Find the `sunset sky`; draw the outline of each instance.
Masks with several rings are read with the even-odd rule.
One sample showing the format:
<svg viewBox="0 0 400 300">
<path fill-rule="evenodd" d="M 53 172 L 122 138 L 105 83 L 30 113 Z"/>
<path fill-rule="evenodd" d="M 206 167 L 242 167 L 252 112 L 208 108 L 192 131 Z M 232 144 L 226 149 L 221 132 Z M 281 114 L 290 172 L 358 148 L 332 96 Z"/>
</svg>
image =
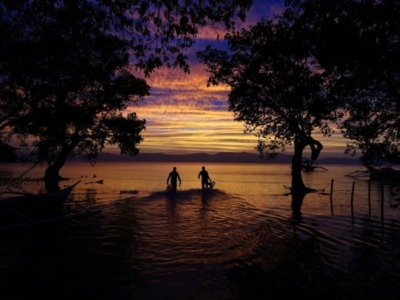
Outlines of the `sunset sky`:
<svg viewBox="0 0 400 300">
<path fill-rule="evenodd" d="M 227 97 L 228 89 L 222 86 L 206 88 L 208 74 L 204 71 L 205 66 L 196 59 L 195 52 L 210 44 L 222 47 L 226 44 L 223 40 L 224 32 L 218 32 L 208 28 L 200 31 L 197 37 L 195 46 L 187 53 L 190 58 L 190 74 L 186 74 L 180 70 L 162 68 L 154 72 L 147 81 L 151 88 L 149 97 L 135 106 L 129 108 L 129 112 L 136 112 L 138 117 L 147 121 L 147 130 L 142 133 L 144 140 L 139 146 L 140 153 L 154 153 L 179 154 L 203 152 L 213 154 L 219 152 L 250 152 L 257 153 L 254 149 L 257 143 L 256 137 L 252 134 L 243 134 L 243 123 L 233 121 L 233 113 L 228 111 Z M 274 0 L 255 0 L 255 3 L 247 18 L 246 24 L 238 24 L 237 29 L 256 23 L 261 17 L 271 18 L 282 10 L 284 1 Z M 331 137 L 319 139 L 325 147 L 320 156 L 342 156 L 346 143 L 339 133 Z M 117 149 L 107 148 L 104 152 L 120 153 Z M 288 146 L 286 154 L 293 154 L 292 149 Z M 321 137 L 315 135 L 316 140 Z"/>
</svg>

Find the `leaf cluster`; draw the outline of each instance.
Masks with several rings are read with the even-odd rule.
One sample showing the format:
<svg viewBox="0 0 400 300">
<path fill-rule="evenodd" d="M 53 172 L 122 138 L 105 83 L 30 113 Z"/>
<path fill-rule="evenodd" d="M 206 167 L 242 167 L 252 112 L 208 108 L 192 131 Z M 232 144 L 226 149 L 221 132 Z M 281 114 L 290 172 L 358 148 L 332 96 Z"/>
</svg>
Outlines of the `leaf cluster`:
<svg viewBox="0 0 400 300">
<path fill-rule="evenodd" d="M 46 161 L 50 164 L 61 157 L 62 161 L 69 155 L 86 153 L 90 157 L 94 157 L 104 148 L 105 144 L 118 144 L 124 148 L 123 152 L 137 153 L 136 145 L 141 142 L 140 131 L 144 129 L 145 121 L 128 116 L 125 123 L 121 123 L 122 113 L 129 104 L 138 101 L 149 93 L 149 87 L 145 81 L 132 75 L 129 67 L 128 42 L 106 31 L 109 25 L 104 17 L 103 11 L 87 2 L 72 2 L 68 5 L 50 6 L 37 2 L 17 10 L 9 10 L 7 16 L 2 19 L 13 34 L 2 36 L 4 42 L 1 46 L 2 59 L 0 67 L 1 81 L 0 106 L 6 109 L 1 112 L 2 129 L 8 129 L 8 138 L 17 138 L 20 142 L 20 147 L 33 150 L 36 159 Z M 126 150 L 128 142 L 132 150 Z M 122 136 L 128 138 L 123 141 Z"/>
<path fill-rule="evenodd" d="M 248 29 L 244 29 L 238 32 L 228 33 L 225 37 L 229 45 L 229 51 L 225 51 L 214 49 L 209 46 L 206 50 L 198 53 L 199 58 L 206 63 L 208 72 L 210 72 L 209 85 L 225 84 L 231 88 L 229 95 L 229 108 L 234 114 L 235 120 L 244 122 L 245 126 L 244 132 L 254 132 L 259 140 L 256 149 L 262 154 L 270 154 L 274 156 L 277 151 L 284 151 L 286 145 L 292 144 L 297 137 L 309 138 L 317 130 L 325 135 L 330 135 L 332 131 L 330 123 L 335 121 L 342 115 L 336 111 L 340 104 L 332 94 L 330 88 L 331 79 L 320 66 L 312 54 L 311 49 L 304 38 L 303 32 L 298 30 L 287 14 L 273 20 L 262 20 Z"/>
<path fill-rule="evenodd" d="M 126 114 L 127 105 L 135 104 L 149 94 L 150 88 L 144 80 L 134 76 L 130 66 L 142 71 L 147 76 L 161 66 L 178 67 L 189 73 L 186 52 L 192 45 L 199 29 L 204 26 L 211 26 L 217 30 L 221 26 L 225 29 L 235 28 L 232 19 L 235 15 L 243 20 L 252 0 L 187 0 L 183 1 L 169 0 L 160 1 L 156 0 L 73 0 L 69 1 L 55 0 L 42 1 L 36 0 L 0 0 L 0 131 L 9 139 L 18 137 L 21 147 L 30 148 L 39 160 L 45 160 L 50 164 L 56 160 L 65 161 L 66 156 L 85 153 L 89 159 L 94 158 L 107 144 L 118 145 L 122 153 L 138 154 L 137 146 L 142 140 L 140 133 L 145 129 L 145 120 L 138 119 L 135 113 Z"/>
<path fill-rule="evenodd" d="M 310 41 L 314 44 L 313 51 L 323 68 L 335 77 L 336 93 L 346 103 L 345 107 L 347 116 L 340 127 L 345 137 L 351 140 L 346 151 L 354 155 L 360 149 L 366 164 L 371 164 L 375 158 L 386 157 L 393 163 L 399 163 L 398 154 L 400 150 L 399 114 L 400 92 L 400 59 L 400 5 L 399 1 L 385 0 L 374 1 L 370 0 L 337 0 L 326 2 L 311 0 L 304 1 L 287 1 L 301 16 L 298 21 L 299 27 L 308 32 Z"/>
</svg>

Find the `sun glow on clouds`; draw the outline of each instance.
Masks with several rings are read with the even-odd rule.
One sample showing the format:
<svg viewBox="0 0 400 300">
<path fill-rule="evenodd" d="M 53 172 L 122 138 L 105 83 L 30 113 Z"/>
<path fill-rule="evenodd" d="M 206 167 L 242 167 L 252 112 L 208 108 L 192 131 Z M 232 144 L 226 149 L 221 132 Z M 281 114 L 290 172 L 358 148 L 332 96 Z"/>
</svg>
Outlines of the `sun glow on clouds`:
<svg viewBox="0 0 400 300">
<path fill-rule="evenodd" d="M 255 152 L 256 138 L 251 134 L 243 134 L 243 124 L 233 120 L 233 113 L 228 111 L 227 97 L 229 89 L 223 86 L 207 86 L 208 75 L 205 71 L 205 66 L 199 63 L 194 53 L 209 44 L 223 48 L 227 45 L 223 39 L 225 32 L 206 27 L 199 30 L 194 48 L 188 50 L 187 54 L 190 59 L 190 74 L 186 74 L 180 70 L 162 68 L 153 73 L 147 80 L 151 88 L 151 96 L 147 98 L 136 106 L 129 107 L 128 112 L 136 112 L 139 118 L 146 119 L 146 130 L 142 134 L 144 141 L 139 146 L 141 152 L 187 153 L 200 152 L 214 153 L 227 151 L 236 152 Z M 255 0 L 254 7 L 247 18 L 249 24 L 257 22 L 262 15 L 266 19 L 277 13 L 277 7 L 282 7 L 281 1 L 259 1 Z M 238 23 L 237 29 L 242 28 L 248 24 Z"/>
<path fill-rule="evenodd" d="M 142 132 L 144 140 L 139 146 L 141 153 L 163 153 L 176 154 L 206 152 L 211 154 L 219 152 L 250 152 L 257 153 L 254 149 L 257 143 L 257 138 L 252 134 L 243 134 L 243 123 L 234 121 L 233 113 L 228 110 L 228 98 L 229 89 L 224 86 L 215 86 L 207 87 L 208 75 L 205 71 L 205 66 L 199 63 L 194 53 L 209 44 L 221 48 L 226 48 L 223 31 L 212 29 L 208 27 L 200 30 L 197 36 L 195 47 L 187 51 L 190 65 L 190 74 L 185 74 L 182 70 L 162 68 L 151 74 L 150 78 L 146 79 L 151 88 L 151 95 L 141 102 L 128 108 L 128 112 L 136 112 L 139 119 L 146 119 L 146 130 Z M 282 1 L 256 0 L 245 24 L 239 23 L 235 29 L 239 30 L 257 22 L 262 16 L 267 19 L 279 13 L 283 7 Z M 339 154 L 343 153 L 343 148 L 346 143 L 341 139 L 336 137 L 323 139 L 324 148 L 323 152 L 329 153 L 331 149 L 340 149 Z M 111 152 L 120 153 L 117 149 L 110 148 Z M 288 153 L 292 153 L 288 147 Z"/>
<path fill-rule="evenodd" d="M 148 80 L 151 90 L 151 95 L 137 105 L 129 107 L 128 112 L 136 112 L 139 118 L 146 119 L 146 130 L 142 134 L 144 141 L 139 146 L 141 153 L 162 153 L 177 154 L 203 152 L 209 153 L 226 152 L 256 152 L 254 148 L 257 143 L 257 138 L 252 134 L 243 134 L 243 123 L 234 121 L 234 114 L 228 110 L 227 96 L 230 89 L 220 86 L 207 89 L 206 83 L 208 78 L 203 66 L 194 63 L 189 74 L 184 74 L 181 70 L 162 69 L 153 74 Z M 316 133 L 315 138 L 323 143 L 324 147 L 321 157 L 328 155 L 332 156 L 334 151 L 338 156 L 343 154 L 346 143 L 342 138 L 340 134 L 336 133 L 331 137 L 324 138 Z M 287 149 L 287 153 L 292 153 L 290 145 Z"/>
<path fill-rule="evenodd" d="M 139 146 L 141 153 L 161 153 L 176 154 L 206 152 L 211 154 L 219 152 L 256 152 L 254 148 L 257 143 L 257 138 L 252 134 L 243 134 L 243 123 L 234 121 L 233 113 L 228 110 L 227 98 L 229 90 L 225 87 L 206 88 L 207 76 L 201 65 L 193 65 L 190 74 L 185 74 L 179 70 L 159 70 L 147 80 L 151 88 L 151 95 L 137 105 L 128 108 L 128 112 L 136 112 L 139 118 L 146 119 L 146 131 L 142 132 L 144 140 Z M 343 156 L 344 148 L 346 143 L 337 132 L 331 137 L 323 137 L 317 134 L 313 137 L 322 142 L 325 147 L 320 157 L 331 156 Z M 293 153 L 289 145 L 286 153 Z M 309 151 L 305 149 L 305 157 Z"/>
<path fill-rule="evenodd" d="M 179 75 L 164 77 L 168 79 L 164 81 L 157 77 L 157 83 L 153 85 L 150 78 L 149 83 L 152 87 L 151 96 L 138 106 L 130 107 L 129 110 L 137 113 L 139 118 L 146 118 L 147 128 L 143 133 L 144 141 L 140 146 L 141 152 L 161 152 L 174 154 L 200 152 L 214 153 L 230 151 L 235 152 L 239 151 L 254 152 L 255 136 L 243 134 L 243 124 L 233 121 L 233 113 L 228 111 L 227 96 L 227 90 L 209 89 L 202 87 L 197 77 L 192 75 L 185 75 L 189 78 L 193 78 L 193 82 L 187 79 L 181 80 Z M 206 76 L 202 81 L 202 85 L 205 86 Z"/>
</svg>

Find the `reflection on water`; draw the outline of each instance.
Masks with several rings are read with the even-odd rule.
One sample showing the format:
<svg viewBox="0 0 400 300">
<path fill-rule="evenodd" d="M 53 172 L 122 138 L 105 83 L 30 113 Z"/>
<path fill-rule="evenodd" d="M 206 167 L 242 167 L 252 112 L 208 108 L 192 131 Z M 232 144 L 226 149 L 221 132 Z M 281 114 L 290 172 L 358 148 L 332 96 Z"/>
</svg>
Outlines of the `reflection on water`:
<svg viewBox="0 0 400 300">
<path fill-rule="evenodd" d="M 321 193 L 306 194 L 301 206 L 302 218 L 300 222 L 293 222 L 290 197 L 276 191 L 262 194 L 253 189 L 246 197 L 240 191 L 243 186 L 227 189 L 222 180 L 218 181 L 218 176 L 211 176 L 217 180 L 217 188 L 202 194 L 199 182 L 193 180 L 193 187 L 183 189 L 173 196 L 162 189 L 137 195 L 119 195 L 94 185 L 83 185 L 72 193 L 72 199 L 90 208 L 101 208 L 103 213 L 38 230 L 2 235 L 0 239 L 0 299 L 24 299 L 36 297 L 47 299 L 86 299 L 283 299 L 291 296 L 330 299 L 388 299 L 395 299 L 400 291 L 400 232 L 399 211 L 385 206 L 384 220 L 381 219 L 380 200 L 374 196 L 369 207 L 367 198 L 357 197 L 352 213 L 347 182 L 336 181 L 338 189 L 333 199 Z M 324 186 L 329 180 L 323 183 L 313 178 L 313 184 Z M 259 177 L 254 177 L 252 185 L 258 186 Z M 277 184 L 271 179 L 271 185 Z"/>
</svg>

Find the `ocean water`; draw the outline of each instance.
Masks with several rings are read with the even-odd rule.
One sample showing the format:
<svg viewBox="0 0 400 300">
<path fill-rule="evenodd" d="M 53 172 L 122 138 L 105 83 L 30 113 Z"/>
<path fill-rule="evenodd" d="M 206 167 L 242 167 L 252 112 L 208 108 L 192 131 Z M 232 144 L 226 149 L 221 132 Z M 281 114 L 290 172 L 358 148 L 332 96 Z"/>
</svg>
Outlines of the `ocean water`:
<svg viewBox="0 0 400 300">
<path fill-rule="evenodd" d="M 89 163 L 73 163 L 66 164 L 60 174 L 70 179 L 60 183 L 62 187 L 81 180 L 64 207 L 66 211 L 82 207 L 89 209 L 101 209 L 101 213 L 38 229 L 4 235 L 0 236 L 0 299 L 25 299 L 36 296 L 49 300 L 57 292 L 57 299 L 281 299 L 289 296 L 332 299 L 376 298 L 395 299 L 400 291 L 400 212 L 397 199 L 397 187 L 370 182 L 364 177 L 352 178 L 345 175 L 362 168 L 358 166 L 324 166 L 328 171 L 303 172 L 303 178 L 306 185 L 319 191 L 306 195 L 301 206 L 302 220 L 294 220 L 292 216 L 292 199 L 287 188 L 290 184 L 290 169 L 288 165 L 271 164 L 161 163 L 110 163 L 100 162 L 93 167 Z M 175 196 L 166 191 L 166 178 L 175 165 L 183 181 Z M 213 190 L 202 192 L 197 176 L 203 164 L 216 184 Z M 0 165 L 0 177 L 18 176 L 27 166 Z M 44 168 L 37 168 L 26 175 L 32 177 L 43 177 Z M 32 191 L 43 190 L 41 182 L 23 188 Z M 15 290 L 16 284 L 25 288 Z"/>
</svg>

